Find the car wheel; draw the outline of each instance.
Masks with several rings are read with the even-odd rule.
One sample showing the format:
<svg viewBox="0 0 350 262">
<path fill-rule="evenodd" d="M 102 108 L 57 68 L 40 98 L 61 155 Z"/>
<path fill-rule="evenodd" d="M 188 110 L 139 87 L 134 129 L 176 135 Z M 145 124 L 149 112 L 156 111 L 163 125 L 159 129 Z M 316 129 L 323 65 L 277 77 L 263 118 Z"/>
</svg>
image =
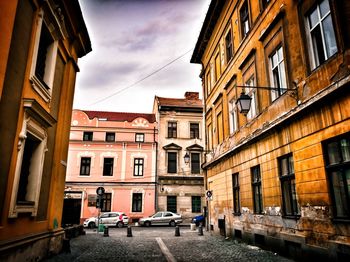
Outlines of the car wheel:
<svg viewBox="0 0 350 262">
<path fill-rule="evenodd" d="M 149 221 L 147 221 L 143 224 L 147 227 L 149 227 L 151 224 L 151 222 Z"/>
<path fill-rule="evenodd" d="M 124 226 L 123 222 L 121 222 L 119 221 L 116 226 L 119 228 L 122 228 Z"/>
<path fill-rule="evenodd" d="M 88 227 L 91 229 L 96 227 L 94 226 L 96 226 L 94 222 L 90 222 L 88 225 Z"/>
<path fill-rule="evenodd" d="M 169 225 L 172 227 L 175 227 L 176 225 L 175 221 L 170 221 Z"/>
</svg>

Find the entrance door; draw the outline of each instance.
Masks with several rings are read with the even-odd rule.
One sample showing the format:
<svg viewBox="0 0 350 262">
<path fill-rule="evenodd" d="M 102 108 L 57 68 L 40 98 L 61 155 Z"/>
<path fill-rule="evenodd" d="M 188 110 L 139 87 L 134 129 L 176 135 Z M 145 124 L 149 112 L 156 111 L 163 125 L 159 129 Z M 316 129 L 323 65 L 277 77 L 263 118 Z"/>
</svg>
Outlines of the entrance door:
<svg viewBox="0 0 350 262">
<path fill-rule="evenodd" d="M 62 219 L 62 227 L 64 227 L 69 225 L 78 224 L 79 226 L 80 222 L 81 204 L 81 199 L 76 199 L 72 198 L 72 199 L 67 198 L 65 199 L 64 200 L 63 210 Z"/>
</svg>

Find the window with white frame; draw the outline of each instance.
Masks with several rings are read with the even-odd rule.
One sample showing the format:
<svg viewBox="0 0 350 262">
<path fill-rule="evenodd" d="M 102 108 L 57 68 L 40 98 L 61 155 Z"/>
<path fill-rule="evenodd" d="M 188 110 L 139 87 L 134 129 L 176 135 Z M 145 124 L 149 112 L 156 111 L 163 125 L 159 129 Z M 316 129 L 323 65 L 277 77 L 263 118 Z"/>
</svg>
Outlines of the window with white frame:
<svg viewBox="0 0 350 262">
<path fill-rule="evenodd" d="M 132 212 L 142 212 L 142 193 L 133 193 L 132 198 Z"/>
<path fill-rule="evenodd" d="M 134 161 L 134 176 L 143 176 L 144 168 L 144 159 L 142 158 L 135 158 Z"/>
<path fill-rule="evenodd" d="M 37 112 L 40 107 L 34 100 L 28 99 L 24 101 L 25 113 L 22 129 L 19 135 L 18 152 L 13 186 L 11 196 L 11 201 L 9 211 L 9 217 L 13 218 L 18 216 L 18 213 L 29 213 L 33 216 L 36 216 L 37 212 L 44 166 L 45 154 L 47 151 L 47 128 L 54 123 L 54 119 L 47 113 L 42 114 L 39 116 Z"/>
<path fill-rule="evenodd" d="M 103 176 L 113 176 L 113 170 L 114 162 L 114 158 L 104 158 L 103 169 Z"/>
<path fill-rule="evenodd" d="M 230 132 L 231 134 L 237 131 L 238 129 L 238 118 L 237 109 L 236 105 L 235 100 L 231 100 L 229 103 L 229 116 Z"/>
<path fill-rule="evenodd" d="M 33 52 L 33 59 L 31 69 L 31 74 L 30 79 L 33 87 L 42 97 L 46 101 L 50 100 L 52 91 L 57 54 L 58 46 L 58 41 L 54 39 L 44 18 L 45 17 L 43 9 L 41 10 L 38 16 L 37 28 L 35 38 L 35 44 Z"/>
<path fill-rule="evenodd" d="M 246 87 L 245 89 L 245 93 L 251 97 L 251 106 L 249 111 L 247 114 L 247 119 L 251 119 L 255 117 L 257 114 L 257 102 L 256 89 L 254 88 L 250 88 Z M 254 76 L 251 76 L 247 82 L 246 80 L 245 86 L 255 86 Z"/>
<path fill-rule="evenodd" d="M 277 89 L 271 90 L 271 100 L 273 101 L 286 92 L 287 88 L 286 74 L 285 69 L 284 61 L 283 48 L 284 47 L 280 46 L 271 54 L 269 58 L 270 68 L 270 80 L 272 84 L 272 86 Z"/>
<path fill-rule="evenodd" d="M 328 59 L 338 51 L 332 19 L 330 7 L 328 0 L 322 0 L 307 14 L 306 19 L 307 34 L 309 41 L 309 45 L 311 65 L 311 70 L 317 67 Z"/>
<path fill-rule="evenodd" d="M 226 35 L 225 38 L 225 43 L 226 63 L 228 63 L 231 59 L 233 56 L 233 42 L 231 30 L 229 30 Z"/>
<path fill-rule="evenodd" d="M 80 176 L 90 176 L 91 164 L 91 157 L 83 157 L 81 158 L 80 171 Z"/>
<path fill-rule="evenodd" d="M 247 35 L 250 29 L 249 14 L 249 12 L 248 1 L 245 1 L 242 6 L 240 10 L 240 15 L 241 31 L 242 39 Z"/>
<path fill-rule="evenodd" d="M 136 133 L 135 136 L 135 142 L 140 142 L 138 143 L 144 142 L 144 138 L 145 134 L 143 133 Z"/>
</svg>

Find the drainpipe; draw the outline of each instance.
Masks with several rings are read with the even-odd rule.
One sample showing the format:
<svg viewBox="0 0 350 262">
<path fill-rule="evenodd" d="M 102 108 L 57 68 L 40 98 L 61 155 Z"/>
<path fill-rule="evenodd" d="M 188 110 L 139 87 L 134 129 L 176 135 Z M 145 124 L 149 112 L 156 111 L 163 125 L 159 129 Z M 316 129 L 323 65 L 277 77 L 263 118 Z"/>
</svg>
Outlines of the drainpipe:
<svg viewBox="0 0 350 262">
<path fill-rule="evenodd" d="M 156 152 L 155 169 L 155 197 L 154 206 L 156 212 L 158 209 L 158 168 L 157 170 L 158 162 L 158 142 L 156 140 L 156 127 L 154 127 L 154 134 L 153 132 L 154 139 L 154 143 L 156 147 Z"/>
</svg>

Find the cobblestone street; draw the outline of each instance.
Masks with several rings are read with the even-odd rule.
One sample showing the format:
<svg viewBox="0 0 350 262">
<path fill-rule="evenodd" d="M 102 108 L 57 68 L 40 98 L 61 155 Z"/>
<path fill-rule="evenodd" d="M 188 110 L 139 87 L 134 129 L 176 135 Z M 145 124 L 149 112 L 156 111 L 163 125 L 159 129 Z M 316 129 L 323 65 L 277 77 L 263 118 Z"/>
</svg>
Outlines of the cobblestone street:
<svg viewBox="0 0 350 262">
<path fill-rule="evenodd" d="M 109 237 L 104 237 L 102 233 L 98 233 L 92 230 L 86 230 L 86 235 L 71 239 L 70 243 L 71 249 L 71 253 L 62 253 L 45 261 L 50 262 L 87 261 L 193 261 L 277 261 L 293 261 L 270 252 L 260 249 L 260 248 L 236 242 L 231 239 L 226 240 L 222 237 L 218 236 L 212 236 L 205 230 L 203 236 L 199 236 L 197 231 L 192 231 L 187 227 L 180 227 L 180 236 L 175 238 L 175 229 L 167 227 L 142 228 L 138 227 L 132 227 L 132 233 L 133 237 L 127 237 L 127 228 L 109 228 Z"/>
</svg>

